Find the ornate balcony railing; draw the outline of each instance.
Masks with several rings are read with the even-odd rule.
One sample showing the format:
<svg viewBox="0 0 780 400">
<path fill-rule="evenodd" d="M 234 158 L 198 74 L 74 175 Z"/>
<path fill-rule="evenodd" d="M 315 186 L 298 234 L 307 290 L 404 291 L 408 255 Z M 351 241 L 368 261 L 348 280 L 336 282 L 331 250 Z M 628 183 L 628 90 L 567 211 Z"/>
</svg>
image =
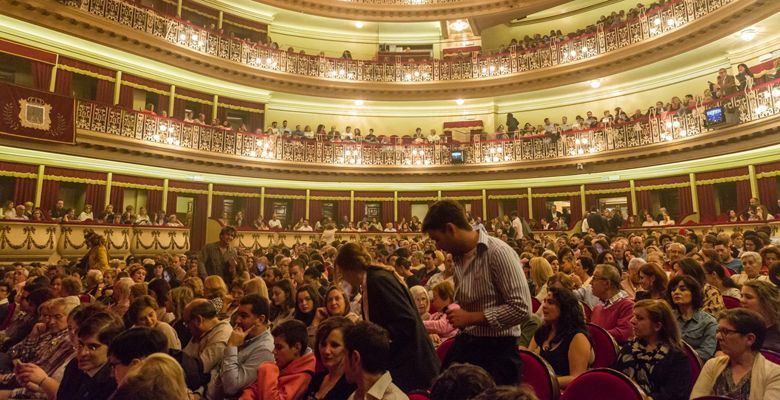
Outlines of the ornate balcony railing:
<svg viewBox="0 0 780 400">
<path fill-rule="evenodd" d="M 672 142 L 716 131 L 717 126 L 707 125 L 704 108 L 720 105 L 734 119 L 731 123 L 743 123 L 780 114 L 780 79 L 776 79 L 743 92 L 736 93 L 713 103 L 683 112 L 654 115 L 633 123 L 608 125 L 594 129 L 563 132 L 558 139 L 543 135 L 523 136 L 513 139 L 485 141 L 413 144 L 395 138 L 389 143 L 377 143 L 299 139 L 230 131 L 215 127 L 193 124 L 114 106 L 79 100 L 77 107 L 77 129 L 135 139 L 141 142 L 159 143 L 174 149 L 187 149 L 264 160 L 332 165 L 398 166 L 439 166 L 452 164 L 452 151 L 463 151 L 463 162 L 468 165 L 510 163 L 532 160 L 547 160 L 573 158 L 590 154 L 640 148 L 654 144 Z"/>
<path fill-rule="evenodd" d="M 59 0 L 66 4 L 133 29 L 151 34 L 170 43 L 198 52 L 263 70 L 320 78 L 362 82 L 393 82 L 410 83 L 452 81 L 500 77 L 528 71 L 562 65 L 590 58 L 660 36 L 686 25 L 732 2 L 734 0 L 674 0 L 662 6 L 641 12 L 639 16 L 620 24 L 606 27 L 600 24 L 595 32 L 560 41 L 554 40 L 548 44 L 532 50 L 521 50 L 512 45 L 508 53 L 492 55 L 474 55 L 468 58 L 438 59 L 384 63 L 371 60 L 358 60 L 340 59 L 290 52 L 223 35 L 170 16 L 120 0 Z M 392 0 L 398 2 L 413 0 Z"/>
</svg>

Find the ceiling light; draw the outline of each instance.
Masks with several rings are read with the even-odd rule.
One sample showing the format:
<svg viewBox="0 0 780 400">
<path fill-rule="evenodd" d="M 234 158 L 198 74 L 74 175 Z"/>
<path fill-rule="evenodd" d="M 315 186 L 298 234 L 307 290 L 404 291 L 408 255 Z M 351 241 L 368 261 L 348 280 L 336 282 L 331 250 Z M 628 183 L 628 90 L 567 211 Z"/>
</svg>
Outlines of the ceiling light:
<svg viewBox="0 0 780 400">
<path fill-rule="evenodd" d="M 359 29 L 363 28 L 364 27 L 364 23 L 360 21 L 356 21 L 355 23 L 355 27 Z"/>
<path fill-rule="evenodd" d="M 752 41 L 755 37 L 757 33 L 755 29 L 750 28 L 744 30 L 740 32 L 740 38 L 744 41 Z"/>
<path fill-rule="evenodd" d="M 598 89 L 601 85 L 601 81 L 600 79 L 596 79 L 589 82 L 590 87 L 594 89 Z"/>
<path fill-rule="evenodd" d="M 363 106 L 364 104 L 364 100 L 362 100 L 358 99 L 360 100 L 355 100 L 354 103 L 356 106 Z"/>
<path fill-rule="evenodd" d="M 465 101 L 464 100 L 459 98 L 460 99 L 456 99 L 455 101 L 457 105 L 463 105 Z"/>
<path fill-rule="evenodd" d="M 773 54 L 772 53 L 768 53 L 759 57 L 758 61 L 761 62 L 767 61 L 773 58 Z"/>
<path fill-rule="evenodd" d="M 453 23 L 449 25 L 452 30 L 456 32 L 460 32 L 464 30 L 469 26 L 468 22 L 459 19 L 459 20 L 454 21 Z"/>
</svg>

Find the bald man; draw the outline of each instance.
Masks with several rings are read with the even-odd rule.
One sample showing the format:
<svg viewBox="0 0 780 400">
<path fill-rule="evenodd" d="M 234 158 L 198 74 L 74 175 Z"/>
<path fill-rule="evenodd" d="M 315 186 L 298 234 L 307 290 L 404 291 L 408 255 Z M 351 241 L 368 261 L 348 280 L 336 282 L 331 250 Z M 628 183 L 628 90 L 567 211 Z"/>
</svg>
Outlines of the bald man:
<svg viewBox="0 0 780 400">
<path fill-rule="evenodd" d="M 200 359 L 203 364 L 203 373 L 210 373 L 221 363 L 228 340 L 233 330 L 228 321 L 220 321 L 217 317 L 218 312 L 213 304 L 205 299 L 195 299 L 185 307 L 182 318 L 192 335 L 190 342 L 184 347 L 183 352 L 191 357 Z"/>
</svg>

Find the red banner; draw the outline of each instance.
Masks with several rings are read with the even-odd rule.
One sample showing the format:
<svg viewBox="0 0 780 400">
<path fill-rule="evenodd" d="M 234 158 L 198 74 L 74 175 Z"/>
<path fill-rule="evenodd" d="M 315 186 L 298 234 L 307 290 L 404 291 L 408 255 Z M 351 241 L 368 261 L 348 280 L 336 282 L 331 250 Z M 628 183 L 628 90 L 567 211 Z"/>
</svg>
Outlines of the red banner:
<svg viewBox="0 0 780 400">
<path fill-rule="evenodd" d="M 47 92 L 39 91 L 13 85 L 0 83 L 0 134 L 37 140 L 50 141 L 71 144 L 75 144 L 75 102 L 73 98 L 62 96 Z"/>
</svg>

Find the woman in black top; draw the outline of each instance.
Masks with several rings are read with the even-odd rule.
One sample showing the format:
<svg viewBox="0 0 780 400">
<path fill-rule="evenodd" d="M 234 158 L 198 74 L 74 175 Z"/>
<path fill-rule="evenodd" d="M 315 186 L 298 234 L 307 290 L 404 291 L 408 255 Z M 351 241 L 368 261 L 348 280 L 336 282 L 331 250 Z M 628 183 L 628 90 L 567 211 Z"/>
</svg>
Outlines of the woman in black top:
<svg viewBox="0 0 780 400">
<path fill-rule="evenodd" d="M 394 383 L 403 391 L 407 393 L 416 389 L 427 390 L 439 370 L 439 361 L 431 341 L 417 311 L 415 303 L 403 280 L 392 267 L 372 263 L 371 257 L 361 245 L 353 242 L 342 246 L 335 260 L 338 275 L 356 292 L 362 288 L 363 319 L 378 324 L 390 333 L 392 358 L 388 362 L 388 368 L 392 375 Z"/>
<path fill-rule="evenodd" d="M 622 372 L 632 379 L 654 400 L 688 400 L 691 389 L 691 373 L 690 364 L 685 353 L 678 324 L 669 305 L 664 300 L 641 300 L 634 305 L 632 322 L 634 337 L 623 346 L 613 368 Z"/>
<path fill-rule="evenodd" d="M 356 385 L 347 382 L 344 373 L 344 364 L 345 352 L 343 332 L 346 327 L 353 325 L 352 321 L 344 317 L 332 317 L 327 319 L 320 325 L 316 335 L 316 345 L 314 351 L 318 361 L 326 368 L 322 371 L 315 373 L 304 396 L 304 400 L 345 400 L 355 391 Z"/>
<path fill-rule="evenodd" d="M 746 64 L 742 63 L 737 65 L 738 73 L 736 76 L 737 84 L 737 88 L 739 91 L 743 91 L 750 85 L 751 87 L 754 83 L 754 76 L 749 67 Z"/>
<path fill-rule="evenodd" d="M 581 307 L 575 295 L 567 289 L 556 287 L 549 287 L 547 296 L 542 306 L 542 314 L 544 323 L 536 332 L 528 348 L 544 358 L 553 368 L 557 376 L 559 387 L 564 388 L 579 375 L 586 371 L 593 353 Z"/>
</svg>

